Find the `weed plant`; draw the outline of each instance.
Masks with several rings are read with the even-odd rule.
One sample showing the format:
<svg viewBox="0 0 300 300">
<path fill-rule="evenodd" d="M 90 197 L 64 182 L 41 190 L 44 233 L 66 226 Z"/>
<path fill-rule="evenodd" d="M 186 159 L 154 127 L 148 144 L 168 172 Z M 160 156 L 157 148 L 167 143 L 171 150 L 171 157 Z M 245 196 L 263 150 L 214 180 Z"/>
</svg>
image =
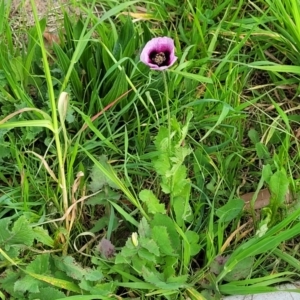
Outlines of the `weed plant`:
<svg viewBox="0 0 300 300">
<path fill-rule="evenodd" d="M 84 1 L 72 2 L 81 12 L 80 17 L 62 12 L 63 25 L 58 31 L 59 42 L 45 43 L 46 19 L 39 20 L 35 0 L 30 0 L 36 25 L 27 29 L 13 29 L 10 14 L 11 1 L 2 1 L 0 5 L 0 236 L 0 299 L 48 299 L 219 299 L 225 295 L 248 294 L 275 291 L 278 284 L 299 279 L 299 143 L 300 5 L 298 0 L 279 1 L 275 0 L 244 0 L 202 1 L 198 0 L 114 1 Z M 140 61 L 140 54 L 146 42 L 159 35 L 174 39 L 178 59 L 175 65 L 163 72 L 151 70 Z M 22 39 L 26 35 L 21 48 L 15 38 Z M 269 195 L 262 200 L 263 190 Z"/>
</svg>

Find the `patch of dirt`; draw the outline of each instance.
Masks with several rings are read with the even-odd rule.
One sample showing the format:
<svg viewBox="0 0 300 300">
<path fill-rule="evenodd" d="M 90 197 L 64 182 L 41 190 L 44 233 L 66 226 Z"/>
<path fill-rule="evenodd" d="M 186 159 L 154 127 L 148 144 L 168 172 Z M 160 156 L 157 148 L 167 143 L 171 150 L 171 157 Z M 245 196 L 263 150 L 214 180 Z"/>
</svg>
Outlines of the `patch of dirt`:
<svg viewBox="0 0 300 300">
<path fill-rule="evenodd" d="M 56 31 L 61 24 L 62 17 L 64 12 L 76 15 L 80 13 L 79 9 L 70 4 L 68 0 L 35 0 L 35 5 L 39 18 L 41 19 L 45 17 L 47 20 L 47 29 L 50 31 Z M 12 22 L 12 24 L 16 26 L 21 25 L 28 27 L 34 26 L 34 18 L 31 4 L 31 0 L 13 0 L 10 10 L 10 15 Z"/>
<path fill-rule="evenodd" d="M 53 41 L 58 42 L 58 38 L 57 34 L 59 30 L 63 27 L 63 16 L 65 11 L 69 16 L 79 16 L 80 12 L 80 9 L 71 4 L 70 4 L 68 0 L 35 0 L 35 5 L 39 19 L 40 20 L 46 17 L 46 28 L 44 32 L 44 36 L 45 40 L 51 44 Z M 11 4 L 10 11 L 10 23 L 13 34 L 15 38 L 15 43 L 21 47 L 24 42 L 24 40 L 26 44 L 27 37 L 25 33 L 27 32 L 29 28 L 33 27 L 35 23 L 34 18 L 31 2 L 30 0 L 13 0 Z"/>
</svg>

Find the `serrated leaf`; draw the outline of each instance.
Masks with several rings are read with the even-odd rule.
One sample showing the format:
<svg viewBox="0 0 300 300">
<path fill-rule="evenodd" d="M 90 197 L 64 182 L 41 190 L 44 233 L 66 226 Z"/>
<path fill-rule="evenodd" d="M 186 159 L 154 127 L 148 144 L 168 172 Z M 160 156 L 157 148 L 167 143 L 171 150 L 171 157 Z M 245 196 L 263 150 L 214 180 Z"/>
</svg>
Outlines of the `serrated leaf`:
<svg viewBox="0 0 300 300">
<path fill-rule="evenodd" d="M 34 232 L 33 230 L 24 216 L 22 216 L 17 220 L 16 220 L 13 226 L 12 231 L 9 230 L 8 227 L 11 222 L 10 218 L 5 218 L 0 220 L 0 246 L 5 248 L 8 251 L 11 245 L 17 244 L 15 245 L 23 244 L 29 246 L 33 245 L 34 237 Z"/>
<path fill-rule="evenodd" d="M 1 247 L 5 247 L 3 246 L 7 245 L 7 241 L 10 239 L 11 233 L 8 229 L 9 224 L 11 223 L 11 219 L 9 218 L 2 218 L 4 219 L 0 219 L 0 243 Z"/>
<path fill-rule="evenodd" d="M 139 242 L 141 247 L 145 248 L 146 249 L 150 252 L 157 256 L 159 256 L 160 252 L 159 253 L 159 248 L 157 244 L 153 239 L 140 237 Z"/>
<path fill-rule="evenodd" d="M 201 246 L 198 244 L 199 240 L 199 234 L 193 231 L 189 230 L 185 232 L 185 235 L 190 245 L 190 255 L 193 256 L 199 253 Z"/>
<path fill-rule="evenodd" d="M 16 281 L 14 287 L 15 291 L 18 291 L 24 293 L 28 291 L 29 292 L 34 293 L 38 293 L 39 291 L 39 280 L 36 279 L 28 275 L 25 275 L 24 277 Z"/>
<path fill-rule="evenodd" d="M 168 285 L 172 284 L 172 289 L 176 289 L 177 288 L 185 286 L 186 282 L 187 282 L 188 278 L 189 275 L 185 274 L 187 275 L 182 275 L 174 277 L 169 277 L 167 280 Z M 178 284 L 178 287 L 177 286 Z"/>
<path fill-rule="evenodd" d="M 128 263 L 130 263 L 132 257 L 136 256 L 137 252 L 138 252 L 138 248 L 133 245 L 131 238 L 128 238 L 126 243 L 124 247 L 122 248 L 121 252 L 117 254 L 115 260 L 115 264 Z"/>
<path fill-rule="evenodd" d="M 162 189 L 163 193 L 168 194 L 172 193 L 171 192 L 171 181 L 170 179 L 165 177 L 164 175 L 160 184 L 160 185 Z"/>
<path fill-rule="evenodd" d="M 174 255 L 174 250 L 172 246 L 171 242 L 167 229 L 167 227 L 163 226 L 154 226 L 152 229 L 152 237 L 159 247 L 161 253 L 167 255 Z"/>
<path fill-rule="evenodd" d="M 20 253 L 22 246 L 18 245 L 17 245 L 13 247 L 9 246 L 11 245 L 6 245 L 5 247 L 6 253 L 9 257 L 13 259 L 17 259 L 20 254 Z M 3 259 L 3 257 L 0 253 L 0 259 Z"/>
<path fill-rule="evenodd" d="M 90 284 L 92 283 L 86 280 L 87 279 L 82 279 L 79 284 L 78 284 L 81 289 L 87 291 L 89 291 L 90 293 L 92 286 L 93 288 L 93 284 Z"/>
<path fill-rule="evenodd" d="M 132 237 L 129 237 L 126 242 L 125 247 L 131 250 L 135 250 L 134 251 L 138 248 L 133 244 L 132 240 Z"/>
<path fill-rule="evenodd" d="M 24 135 L 23 136 L 23 140 L 26 141 L 33 141 L 36 137 L 37 139 L 37 135 L 41 133 L 41 132 L 45 130 L 44 129 L 43 127 L 28 127 L 24 130 L 23 131 Z"/>
<path fill-rule="evenodd" d="M 135 247 L 132 249 L 125 246 L 125 247 L 122 248 L 121 255 L 125 257 L 131 257 L 137 254 L 138 250 L 139 249 Z"/>
<path fill-rule="evenodd" d="M 153 284 L 159 288 L 167 290 L 176 290 L 185 286 L 187 281 L 188 275 L 184 275 L 176 277 L 172 277 L 168 278 L 167 282 L 163 281 L 163 275 L 153 271 L 151 271 L 145 267 L 144 267 L 142 271 L 143 276 L 146 281 Z"/>
<path fill-rule="evenodd" d="M 47 300 L 55 300 L 63 298 L 66 298 L 66 295 L 62 292 L 52 287 L 47 287 L 43 288 L 40 288 L 40 292 L 38 293 L 30 294 L 29 296 L 29 300 L 34 300 L 38 299 Z"/>
<path fill-rule="evenodd" d="M 4 160 L 3 159 L 8 157 L 11 156 L 11 152 L 9 144 L 10 143 L 4 142 L 2 138 L 0 138 L 0 144 L 1 148 L 0 155 L 0 161 Z"/>
<path fill-rule="evenodd" d="M 186 184 L 188 185 L 185 185 L 182 191 L 181 195 L 178 195 L 173 198 L 173 209 L 175 213 L 176 221 L 177 225 L 181 227 L 182 227 L 184 223 L 184 221 L 191 222 L 192 222 L 193 218 L 193 215 L 191 207 L 189 203 L 190 193 L 190 188 L 191 188 L 190 184 Z"/>
<path fill-rule="evenodd" d="M 141 248 L 138 250 L 138 254 L 140 258 L 153 263 L 156 264 L 156 259 L 154 254 L 150 253 L 147 249 L 143 248 Z"/>
<path fill-rule="evenodd" d="M 104 276 L 103 277 L 103 273 L 100 270 L 96 269 L 91 269 L 90 271 L 89 269 L 85 276 L 85 279 L 89 281 L 98 281 L 102 280 Z"/>
<path fill-rule="evenodd" d="M 70 277 L 77 280 L 80 280 L 86 275 L 87 271 L 87 270 L 83 268 L 80 264 L 76 262 L 74 258 L 70 256 L 67 256 L 63 257 L 54 257 L 55 263 L 58 268 L 63 271 Z"/>
<path fill-rule="evenodd" d="M 190 184 L 188 179 L 186 179 L 187 174 L 186 171 L 186 167 L 182 165 L 178 167 L 176 171 L 173 175 L 173 179 L 172 180 L 173 184 L 172 195 L 175 196 L 181 194 L 184 188 L 187 184 Z"/>
<path fill-rule="evenodd" d="M 159 175 L 166 176 L 166 174 L 169 170 L 171 167 L 171 166 L 168 154 L 164 153 L 162 153 L 155 159 L 153 159 L 152 163 L 155 170 Z"/>
<path fill-rule="evenodd" d="M 149 225 L 145 217 L 143 217 L 140 222 L 138 226 L 138 231 L 139 235 L 141 238 L 145 237 L 149 237 L 151 233 L 151 230 Z"/>
<path fill-rule="evenodd" d="M 175 251 L 175 252 L 179 251 L 181 244 L 179 236 L 175 228 L 174 222 L 171 218 L 166 215 L 160 214 L 156 214 L 153 219 L 150 223 L 150 227 L 152 228 L 156 226 L 162 226 L 166 227 L 171 241 L 172 247 Z"/>
<path fill-rule="evenodd" d="M 168 128 L 164 127 L 160 127 L 159 130 L 158 134 L 156 135 L 154 144 L 155 144 L 157 150 L 164 152 L 167 148 L 165 144 L 165 139 L 169 137 L 169 132 Z"/>
<path fill-rule="evenodd" d="M 175 215 L 176 223 L 177 223 L 179 227 L 183 227 L 184 221 L 184 216 L 186 212 L 185 211 L 185 199 L 179 196 L 173 198 L 173 209 L 175 213 Z"/>
<path fill-rule="evenodd" d="M 93 295 L 110 296 L 115 293 L 116 287 L 113 281 L 108 283 L 99 283 L 89 289 L 89 292 Z M 77 300 L 94 300 L 95 298 L 96 297 L 88 296 L 91 298 L 84 298 L 85 297 L 86 296 L 82 296 L 83 298 L 79 299 Z M 107 299 L 105 298 L 103 297 L 103 299 Z M 101 299 L 100 296 L 99 299 Z M 109 300 L 109 297 L 108 298 Z"/>
<path fill-rule="evenodd" d="M 129 255 L 129 257 L 125 257 L 120 253 L 118 253 L 115 258 L 115 262 L 113 262 L 117 265 L 118 264 L 130 264 L 131 259 Z"/>
<path fill-rule="evenodd" d="M 176 148 L 175 153 L 175 157 L 171 159 L 174 163 L 179 164 L 181 165 L 184 161 L 186 157 L 190 155 L 192 153 L 192 149 L 188 147 L 184 146 L 186 147 L 180 147 Z"/>
<path fill-rule="evenodd" d="M 35 235 L 33 230 L 29 223 L 24 216 L 21 216 L 14 224 L 12 230 L 11 236 L 10 237 L 9 244 L 23 244 L 29 246 L 31 246 L 33 243 Z"/>
<path fill-rule="evenodd" d="M 163 275 L 157 272 L 151 271 L 148 268 L 144 267 L 142 269 L 142 274 L 145 281 L 153 284 L 158 287 L 163 288 L 160 286 L 164 286 L 165 288 L 165 282 L 163 282 Z"/>
<path fill-rule="evenodd" d="M 16 281 L 18 280 L 20 275 L 18 271 L 13 272 L 11 271 L 7 271 L 1 276 L 0 281 L 1 289 L 6 291 L 9 295 L 14 297 L 17 299 L 21 299 L 23 293 L 16 291 L 15 290 L 14 286 Z"/>
<path fill-rule="evenodd" d="M 152 191 L 148 190 L 142 190 L 139 194 L 140 199 L 147 205 L 148 211 L 149 213 L 153 214 L 160 213 L 165 214 L 166 212 L 164 204 L 159 201 Z"/>
<path fill-rule="evenodd" d="M 140 256 L 135 256 L 133 257 L 132 258 L 131 263 L 133 268 L 139 273 L 143 272 L 142 271 L 142 269 L 145 265 L 145 261 L 144 259 L 139 257 Z"/>
<path fill-rule="evenodd" d="M 82 267 L 78 262 L 76 262 L 74 258 L 70 256 L 67 256 L 63 258 L 63 263 L 65 267 L 66 274 L 72 278 L 79 280 L 81 280 L 83 276 L 86 276 L 87 270 Z"/>
<path fill-rule="evenodd" d="M 39 274 L 45 274 L 49 273 L 49 257 L 50 257 L 48 253 L 44 254 L 42 254 L 37 256 L 26 268 L 26 272 L 27 271 Z"/>
<path fill-rule="evenodd" d="M 47 230 L 39 226 L 33 228 L 35 239 L 40 242 L 44 245 L 46 245 L 52 248 L 54 247 L 54 241 L 49 235 Z"/>
<path fill-rule="evenodd" d="M 164 277 L 164 278 L 168 278 L 172 276 L 175 276 L 176 271 L 176 267 L 178 263 L 178 258 L 173 256 L 166 256 L 165 259 L 165 264 L 163 269 Z"/>
</svg>

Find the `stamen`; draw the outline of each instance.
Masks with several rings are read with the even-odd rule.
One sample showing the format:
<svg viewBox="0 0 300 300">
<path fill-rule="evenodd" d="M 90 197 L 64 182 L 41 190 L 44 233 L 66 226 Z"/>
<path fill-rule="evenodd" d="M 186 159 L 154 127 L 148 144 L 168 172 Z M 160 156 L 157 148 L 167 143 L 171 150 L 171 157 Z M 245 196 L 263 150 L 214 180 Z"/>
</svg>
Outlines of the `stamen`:
<svg viewBox="0 0 300 300">
<path fill-rule="evenodd" d="M 164 52 L 160 52 L 156 54 L 152 59 L 152 60 L 156 65 L 161 66 L 166 60 L 166 56 Z"/>
</svg>

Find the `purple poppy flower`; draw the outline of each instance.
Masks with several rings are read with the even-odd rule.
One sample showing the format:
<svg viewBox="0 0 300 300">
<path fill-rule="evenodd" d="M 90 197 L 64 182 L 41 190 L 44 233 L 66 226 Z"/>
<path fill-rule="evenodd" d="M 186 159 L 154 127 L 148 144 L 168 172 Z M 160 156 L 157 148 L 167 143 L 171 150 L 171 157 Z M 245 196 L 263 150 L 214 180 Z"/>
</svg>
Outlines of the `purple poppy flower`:
<svg viewBox="0 0 300 300">
<path fill-rule="evenodd" d="M 152 38 L 147 44 L 146 44 L 141 53 L 140 58 L 141 61 L 152 69 L 161 71 L 166 69 L 170 67 L 174 64 L 177 59 L 175 55 L 175 50 L 173 38 L 165 37 Z"/>
</svg>

